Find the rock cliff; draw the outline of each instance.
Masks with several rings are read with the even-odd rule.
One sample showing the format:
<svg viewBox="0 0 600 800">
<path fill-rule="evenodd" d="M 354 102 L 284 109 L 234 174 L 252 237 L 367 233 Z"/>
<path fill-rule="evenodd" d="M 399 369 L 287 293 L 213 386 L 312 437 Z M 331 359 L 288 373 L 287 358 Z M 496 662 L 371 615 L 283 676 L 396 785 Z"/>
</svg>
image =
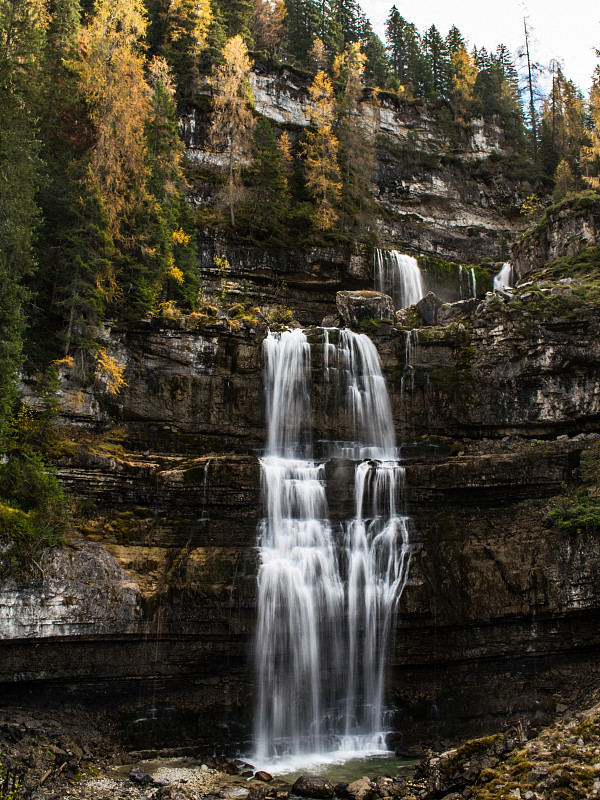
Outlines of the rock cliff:
<svg viewBox="0 0 600 800">
<path fill-rule="evenodd" d="M 265 315 L 234 317 L 221 307 L 211 315 L 108 324 L 94 336 L 124 368 L 125 388 L 113 395 L 96 375 L 90 355 L 82 352 L 60 368 L 61 423 L 65 442 L 56 466 L 62 484 L 80 499 L 77 530 L 67 549 L 49 552 L 31 576 L 4 581 L 0 590 L 0 687 L 23 702 L 66 692 L 111 711 L 126 739 L 137 746 L 189 741 L 245 747 L 252 710 L 252 654 L 256 607 L 256 530 L 261 511 L 259 458 L 265 438 L 262 344 L 266 331 Z M 381 356 L 406 469 L 406 499 L 411 519 L 411 568 L 409 582 L 399 606 L 390 666 L 390 688 L 399 748 L 436 730 L 454 734 L 526 719 L 537 725 L 597 678 L 600 619 L 599 559 L 593 533 L 555 525 L 551 500 L 577 481 L 581 458 L 596 443 L 600 409 L 599 303 L 559 284 L 448 305 L 434 299 L 434 317 L 421 305 L 390 321 L 386 312 L 365 320 Z M 517 229 L 518 184 L 508 178 L 502 131 L 475 119 L 459 133 L 447 133 L 445 106 L 402 103 L 384 95 L 379 110 L 365 97 L 363 115 L 380 132 L 377 189 L 380 241 L 392 247 L 458 262 L 501 261 Z M 264 306 L 290 305 L 302 325 L 313 325 L 336 312 L 336 292 L 372 289 L 374 255 L 368 248 L 347 246 L 290 251 L 262 251 L 213 231 L 200 231 L 200 266 L 206 291 Z M 286 127 L 306 125 L 306 89 L 294 75 L 257 72 L 253 82 L 258 111 Z M 315 411 L 313 437 L 316 443 L 345 438 L 344 423 L 322 387 L 322 330 L 310 329 Z M 182 120 L 191 168 L 190 202 L 209 202 L 214 189 L 204 168 L 211 165 L 199 119 L 192 113 Z M 559 234 L 535 230 L 515 251 L 521 277 L 564 252 L 571 227 L 558 216 Z M 329 510 L 334 521 L 348 516 L 352 503 L 348 461 L 331 459 L 326 466 Z M 214 256 L 225 254 L 232 268 L 224 278 L 214 267 Z M 34 401 L 36 376 L 23 376 L 23 390 Z M 584 238 L 591 242 L 598 233 L 589 220 Z"/>
</svg>

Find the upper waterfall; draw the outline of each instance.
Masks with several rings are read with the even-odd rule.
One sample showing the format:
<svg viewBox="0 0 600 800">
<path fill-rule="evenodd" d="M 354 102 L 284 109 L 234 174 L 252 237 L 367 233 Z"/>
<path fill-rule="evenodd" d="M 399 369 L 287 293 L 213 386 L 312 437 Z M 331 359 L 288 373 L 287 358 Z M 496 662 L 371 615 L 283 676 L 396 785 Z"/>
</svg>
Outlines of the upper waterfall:
<svg viewBox="0 0 600 800">
<path fill-rule="evenodd" d="M 395 250 L 383 250 L 377 249 L 374 254 L 375 266 L 375 285 L 377 290 L 391 296 L 396 308 L 405 308 L 416 303 L 425 296 L 426 292 L 420 268 L 417 261 L 414 257 L 403 254 Z"/>
<path fill-rule="evenodd" d="M 499 272 L 494 276 L 493 283 L 493 290 L 495 291 L 504 287 L 512 287 L 513 283 L 513 270 L 510 262 L 505 262 Z"/>
</svg>

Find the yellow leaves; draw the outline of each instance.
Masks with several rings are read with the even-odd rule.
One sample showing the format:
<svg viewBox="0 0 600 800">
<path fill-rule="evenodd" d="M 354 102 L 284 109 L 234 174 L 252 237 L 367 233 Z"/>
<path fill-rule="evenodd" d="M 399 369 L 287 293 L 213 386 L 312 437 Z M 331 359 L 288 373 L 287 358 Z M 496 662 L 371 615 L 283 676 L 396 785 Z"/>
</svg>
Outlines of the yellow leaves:
<svg viewBox="0 0 600 800">
<path fill-rule="evenodd" d="M 169 265 L 166 273 L 167 277 L 175 281 L 176 283 L 181 284 L 184 282 L 184 277 L 183 272 L 179 267 L 175 266 L 173 256 L 169 256 Z"/>
<path fill-rule="evenodd" d="M 600 190 L 600 177 L 598 177 L 600 165 L 600 66 L 597 66 L 593 76 L 592 86 L 590 92 L 589 113 L 593 124 L 593 128 L 590 135 L 590 144 L 586 145 L 581 148 L 581 161 L 584 174 L 584 179 L 589 186 L 596 190 Z"/>
<path fill-rule="evenodd" d="M 211 83 L 214 93 L 214 108 L 209 136 L 209 140 L 212 147 L 227 154 L 229 177 L 221 195 L 229 207 L 232 227 L 235 227 L 234 205 L 241 196 L 243 191 L 239 175 L 242 160 L 251 150 L 253 145 L 252 134 L 255 123 L 252 111 L 253 99 L 249 79 L 251 63 L 244 40 L 240 34 L 227 40 L 223 53 L 224 63 L 214 68 Z"/>
<path fill-rule="evenodd" d="M 307 56 L 309 65 L 314 72 L 325 70 L 327 66 L 327 52 L 324 43 L 320 38 L 316 38 L 313 43 L 312 47 Z M 335 60 L 334 62 L 334 71 L 335 69 Z"/>
<path fill-rule="evenodd" d="M 478 71 L 475 62 L 475 58 L 467 52 L 466 47 L 459 47 L 452 55 L 451 62 L 453 73 L 453 87 L 456 93 L 464 100 L 468 100 L 472 99 L 473 93 Z"/>
<path fill-rule="evenodd" d="M 209 0 L 167 0 L 160 14 L 165 21 L 165 25 L 167 29 L 167 37 L 172 43 L 179 40 L 190 33 L 195 43 L 191 54 L 197 54 L 205 47 L 209 27 L 212 20 L 212 13 Z"/>
<path fill-rule="evenodd" d="M 175 87 L 167 61 L 163 57 L 154 56 L 150 62 L 148 70 L 148 83 L 153 88 L 159 85 L 163 87 L 170 97 L 173 98 L 175 94 Z"/>
<path fill-rule="evenodd" d="M 278 141 L 278 146 L 283 160 L 286 166 L 290 166 L 293 162 L 292 143 L 288 133 L 285 130 L 281 135 Z"/>
<path fill-rule="evenodd" d="M 545 207 L 536 193 L 532 193 L 526 198 L 521 207 L 520 212 L 523 215 L 530 218 L 534 218 L 541 214 L 544 208 Z"/>
<path fill-rule="evenodd" d="M 332 229 L 338 217 L 334 207 L 341 194 L 341 185 L 339 167 L 337 160 L 338 142 L 333 132 L 334 110 L 334 98 L 332 84 L 325 72 L 320 71 L 316 76 L 309 90 L 312 105 L 309 109 L 313 128 L 306 131 L 302 146 L 305 157 L 307 187 L 316 200 L 317 207 L 312 219 L 319 230 Z"/>
<path fill-rule="evenodd" d="M 106 348 L 101 348 L 96 352 L 95 357 L 96 366 L 95 369 L 95 379 L 104 385 L 108 393 L 115 396 L 122 388 L 128 386 L 123 377 L 125 365 L 114 356 L 111 356 Z"/>
<path fill-rule="evenodd" d="M 191 236 L 184 232 L 182 228 L 180 228 L 172 232 L 172 239 L 173 243 L 177 245 L 181 245 L 185 247 L 189 244 Z"/>
<path fill-rule="evenodd" d="M 117 232 L 124 211 L 143 197 L 148 173 L 144 132 L 144 127 L 149 111 L 150 90 L 144 78 L 144 64 L 142 40 L 146 30 L 145 12 L 141 0 L 96 0 L 94 17 L 83 35 L 81 64 L 79 69 L 82 88 L 90 108 L 90 116 L 96 129 L 97 141 L 89 171 L 90 179 L 97 189 L 109 218 L 113 232 Z"/>
</svg>

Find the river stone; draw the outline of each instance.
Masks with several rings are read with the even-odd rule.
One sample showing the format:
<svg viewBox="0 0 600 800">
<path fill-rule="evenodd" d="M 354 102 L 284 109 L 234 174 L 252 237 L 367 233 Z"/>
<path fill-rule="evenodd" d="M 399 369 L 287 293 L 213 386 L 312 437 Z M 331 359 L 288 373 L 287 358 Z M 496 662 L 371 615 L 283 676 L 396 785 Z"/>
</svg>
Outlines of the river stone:
<svg viewBox="0 0 600 800">
<path fill-rule="evenodd" d="M 346 795 L 357 800 L 363 800 L 367 794 L 373 790 L 373 786 L 369 778 L 364 776 L 349 784 L 346 788 Z"/>
<path fill-rule="evenodd" d="M 232 786 L 225 789 L 219 793 L 219 796 L 228 800 L 246 800 L 250 794 L 250 790 L 240 786 Z"/>
<path fill-rule="evenodd" d="M 255 779 L 265 782 L 270 782 L 273 780 L 273 776 L 269 773 L 265 771 L 261 770 L 262 771 L 258 771 L 254 774 Z"/>
<path fill-rule="evenodd" d="M 130 780 L 139 784 L 144 785 L 151 783 L 153 779 L 150 775 L 139 768 L 135 767 L 130 771 L 129 776 Z"/>
<path fill-rule="evenodd" d="M 312 798 L 330 798 L 334 796 L 334 785 L 328 780 L 321 777 L 316 777 L 301 775 L 292 786 L 292 791 L 300 796 Z"/>
<path fill-rule="evenodd" d="M 359 327 L 364 320 L 392 320 L 394 316 L 394 310 L 392 298 L 385 294 L 374 291 L 360 290 L 362 291 L 341 291 L 336 293 L 336 303 L 339 314 L 345 324 L 351 327 Z"/>
</svg>

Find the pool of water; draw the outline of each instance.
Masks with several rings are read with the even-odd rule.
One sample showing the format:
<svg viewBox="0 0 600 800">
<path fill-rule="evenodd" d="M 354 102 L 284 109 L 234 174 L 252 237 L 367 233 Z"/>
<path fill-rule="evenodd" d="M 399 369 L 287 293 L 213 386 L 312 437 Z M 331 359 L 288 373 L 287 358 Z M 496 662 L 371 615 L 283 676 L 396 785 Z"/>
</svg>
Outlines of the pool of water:
<svg viewBox="0 0 600 800">
<path fill-rule="evenodd" d="M 269 765 L 271 773 L 288 782 L 292 783 L 301 775 L 308 775 L 326 778 L 333 783 L 345 782 L 349 783 L 364 776 L 371 778 L 382 776 L 394 777 L 411 773 L 418 761 L 401 759 L 390 753 L 365 754 L 358 756 L 350 756 L 339 753 L 332 753 L 325 757 L 317 753 L 312 760 L 304 756 L 301 763 L 294 763 L 293 759 L 288 759 Z"/>
</svg>

